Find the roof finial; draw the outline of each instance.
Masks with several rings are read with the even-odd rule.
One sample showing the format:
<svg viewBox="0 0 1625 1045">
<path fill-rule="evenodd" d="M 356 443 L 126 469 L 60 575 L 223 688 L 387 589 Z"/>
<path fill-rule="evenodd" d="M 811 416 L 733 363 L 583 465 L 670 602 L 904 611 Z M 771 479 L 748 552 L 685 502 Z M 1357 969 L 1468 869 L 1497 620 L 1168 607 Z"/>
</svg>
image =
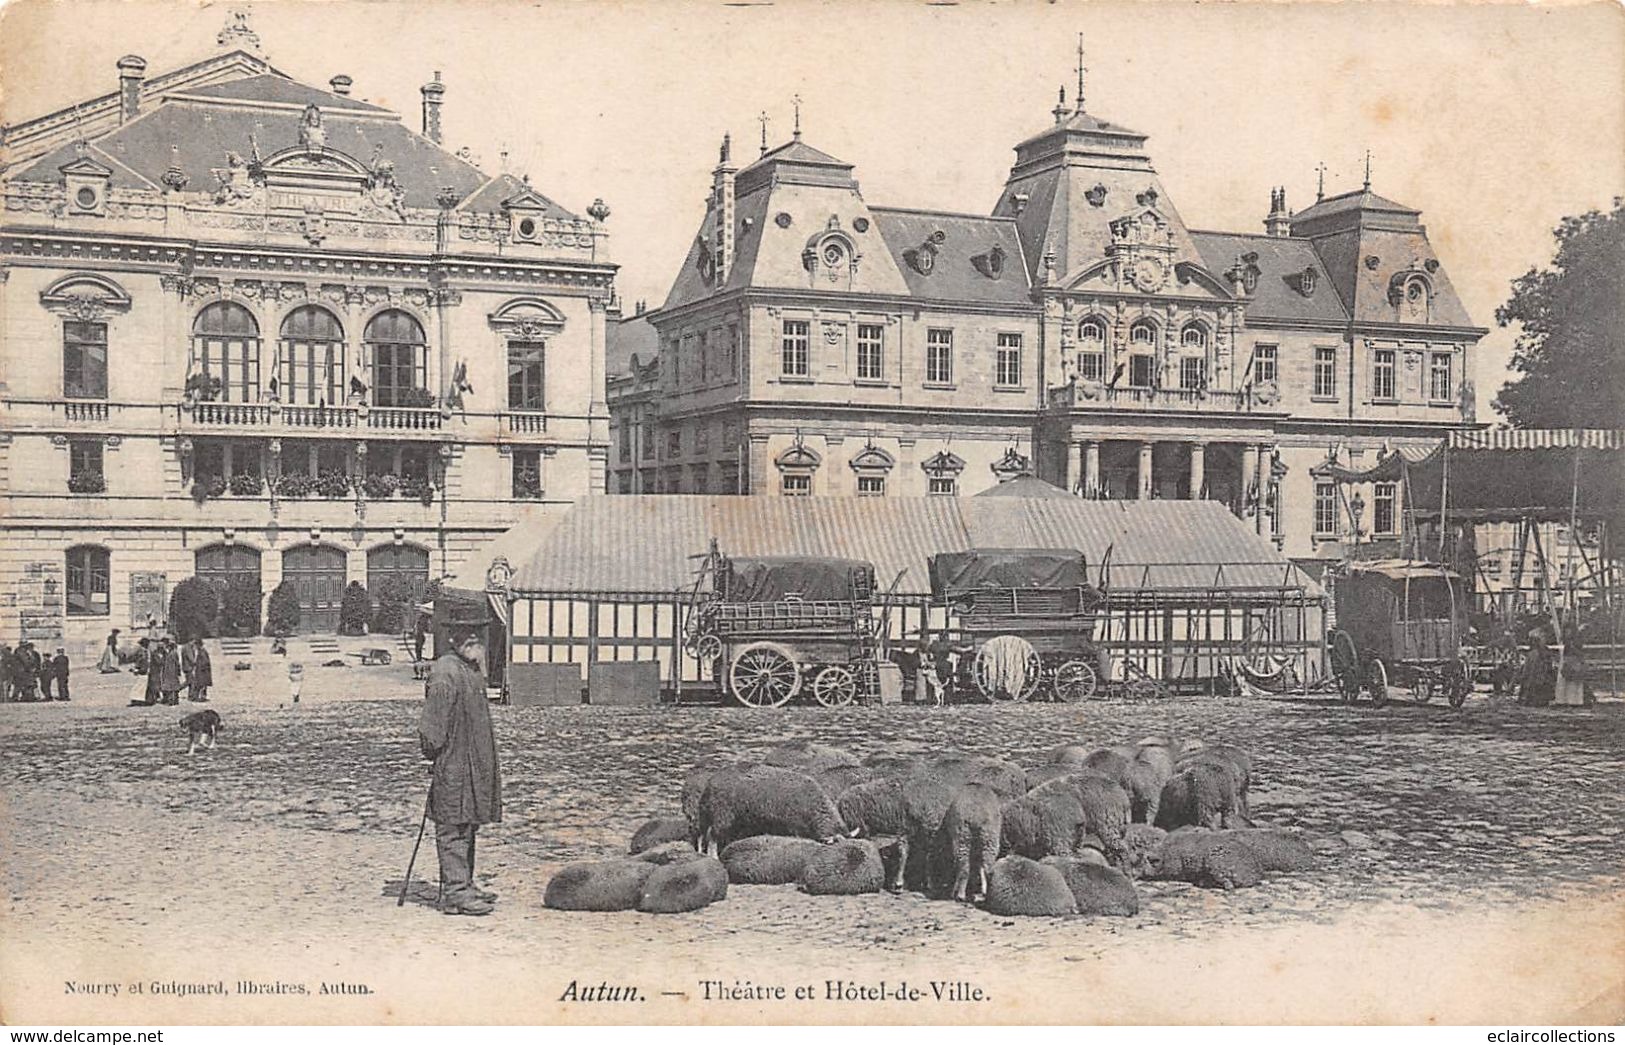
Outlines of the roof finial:
<svg viewBox="0 0 1625 1045">
<path fill-rule="evenodd" d="M 798 93 L 793 98 L 794 123 L 793 134 L 793 139 L 800 142 L 801 136 L 800 115 L 801 99 Z"/>
<path fill-rule="evenodd" d="M 1324 198 L 1325 175 L 1327 168 L 1323 161 L 1316 165 L 1316 169 L 1318 176 L 1316 203 L 1321 202 Z"/>
<path fill-rule="evenodd" d="M 222 47 L 233 50 L 242 49 L 256 54 L 260 52 L 260 40 L 248 23 L 248 13 L 243 10 L 234 10 L 229 13 L 226 25 L 217 36 L 217 43 Z"/>
<path fill-rule="evenodd" d="M 725 132 L 720 149 L 720 163 L 725 164 L 729 163 L 731 159 L 731 132 Z"/>
<path fill-rule="evenodd" d="M 1051 111 L 1057 125 L 1064 122 L 1069 112 L 1066 106 L 1065 88 L 1064 85 L 1058 90 L 1058 102 L 1056 108 Z"/>
<path fill-rule="evenodd" d="M 1365 153 L 1364 182 L 1363 187 L 1364 191 L 1369 192 L 1371 187 L 1371 152 L 1368 148 Z"/>
<path fill-rule="evenodd" d="M 761 127 L 760 150 L 761 155 L 765 155 L 768 150 L 767 128 L 769 119 L 767 112 L 763 109 L 758 118 Z"/>
<path fill-rule="evenodd" d="M 1080 113 L 1084 112 L 1085 104 L 1085 77 L 1086 67 L 1084 61 L 1083 33 L 1079 31 L 1077 47 L 1077 88 L 1075 97 L 1076 111 Z"/>
</svg>

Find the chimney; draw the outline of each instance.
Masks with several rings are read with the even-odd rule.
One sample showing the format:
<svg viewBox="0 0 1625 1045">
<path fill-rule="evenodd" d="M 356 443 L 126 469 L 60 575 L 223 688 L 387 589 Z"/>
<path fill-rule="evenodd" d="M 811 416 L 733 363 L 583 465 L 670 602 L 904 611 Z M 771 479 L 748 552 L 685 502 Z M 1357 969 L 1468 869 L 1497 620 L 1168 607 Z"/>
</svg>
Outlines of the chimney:
<svg viewBox="0 0 1625 1045">
<path fill-rule="evenodd" d="M 725 133 L 720 149 L 719 162 L 713 173 L 713 197 L 714 201 L 712 247 L 715 264 L 714 288 L 722 288 L 726 283 L 734 252 L 735 200 L 735 178 L 737 170 L 731 159 L 731 135 Z"/>
<path fill-rule="evenodd" d="M 342 74 L 338 74 L 331 78 L 329 82 L 332 93 L 342 96 L 349 96 L 353 82 L 350 76 Z"/>
<path fill-rule="evenodd" d="M 1284 187 L 1271 189 L 1271 200 L 1270 211 L 1263 224 L 1269 237 L 1283 238 L 1291 235 L 1291 215 L 1287 208 Z"/>
<path fill-rule="evenodd" d="M 120 124 L 126 123 L 138 116 L 140 109 L 140 92 L 147 64 L 143 58 L 135 55 L 126 55 L 118 60 L 117 67 L 119 74 L 119 100 Z"/>
<path fill-rule="evenodd" d="M 441 80 L 441 73 L 436 71 L 432 82 L 422 86 L 421 91 L 423 100 L 422 113 L 423 135 L 437 144 L 442 143 L 441 116 L 441 106 L 445 90 Z"/>
</svg>

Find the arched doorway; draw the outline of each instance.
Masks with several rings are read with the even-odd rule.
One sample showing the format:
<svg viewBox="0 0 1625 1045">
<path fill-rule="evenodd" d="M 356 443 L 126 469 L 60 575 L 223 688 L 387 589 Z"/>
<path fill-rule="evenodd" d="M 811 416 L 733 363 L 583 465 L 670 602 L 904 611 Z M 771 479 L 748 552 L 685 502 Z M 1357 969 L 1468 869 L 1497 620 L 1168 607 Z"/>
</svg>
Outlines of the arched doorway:
<svg viewBox="0 0 1625 1045">
<path fill-rule="evenodd" d="M 346 555 L 341 549 L 322 545 L 300 545 L 283 552 L 283 578 L 294 585 L 300 607 L 300 631 L 307 633 L 336 632 L 339 626 L 342 595 L 346 585 Z"/>
<path fill-rule="evenodd" d="M 220 623 L 221 633 L 240 636 L 258 633 L 261 598 L 261 552 L 251 547 L 221 544 L 202 548 L 195 553 L 195 575 L 210 584 L 218 593 L 222 610 Z"/>
<path fill-rule="evenodd" d="M 429 578 L 429 553 L 424 549 L 411 545 L 390 544 L 371 549 L 368 553 L 368 570 L 367 587 L 374 606 L 372 628 L 375 632 L 395 633 L 412 624 L 414 612 L 412 608 L 420 598 Z"/>
</svg>

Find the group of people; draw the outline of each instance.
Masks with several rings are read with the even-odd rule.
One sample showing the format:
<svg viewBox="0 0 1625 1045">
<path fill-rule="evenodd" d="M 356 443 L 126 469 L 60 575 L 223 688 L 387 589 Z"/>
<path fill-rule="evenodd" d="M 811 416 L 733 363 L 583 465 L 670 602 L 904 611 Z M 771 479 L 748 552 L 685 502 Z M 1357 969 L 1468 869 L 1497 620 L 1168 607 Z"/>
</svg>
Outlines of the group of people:
<svg viewBox="0 0 1625 1045">
<path fill-rule="evenodd" d="M 24 639 L 14 648 L 0 643 L 0 700 L 23 702 L 69 700 L 70 663 L 63 647 L 57 647 L 54 656 L 46 656 L 37 649 L 31 640 Z"/>
<path fill-rule="evenodd" d="M 960 658 L 967 652 L 966 648 L 953 644 L 944 633 L 918 645 L 901 647 L 893 654 L 903 674 L 903 685 L 905 692 L 912 691 L 914 703 L 941 705 L 955 701 L 955 681 L 958 675 Z"/>
<path fill-rule="evenodd" d="M 213 684 L 211 659 L 201 637 L 196 637 L 186 644 L 178 644 L 171 636 L 165 635 L 158 639 L 155 645 L 147 638 L 140 640 L 136 661 L 136 674 L 145 677 L 137 686 L 130 700 L 131 706 L 175 705 L 179 703 L 181 690 L 185 688 L 189 702 L 207 702 L 209 689 Z"/>
</svg>

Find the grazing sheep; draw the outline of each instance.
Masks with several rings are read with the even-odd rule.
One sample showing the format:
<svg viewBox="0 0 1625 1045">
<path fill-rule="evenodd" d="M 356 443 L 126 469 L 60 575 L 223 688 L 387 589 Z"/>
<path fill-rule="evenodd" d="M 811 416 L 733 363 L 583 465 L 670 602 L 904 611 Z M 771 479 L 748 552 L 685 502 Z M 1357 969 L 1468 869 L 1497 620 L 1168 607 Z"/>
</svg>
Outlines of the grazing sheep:
<svg viewBox="0 0 1625 1045">
<path fill-rule="evenodd" d="M 1120 750 L 1109 746 L 1092 750 L 1083 758 L 1082 769 L 1090 770 L 1116 780 L 1131 760 L 1131 756 L 1126 755 Z"/>
<path fill-rule="evenodd" d="M 1132 878 L 1146 877 L 1150 870 L 1149 856 L 1159 849 L 1168 834 L 1164 829 L 1145 824 L 1131 824 L 1125 829 L 1124 837 L 1125 859 L 1122 870 Z"/>
<path fill-rule="evenodd" d="M 815 775 L 822 770 L 838 767 L 861 765 L 860 761 L 847 751 L 830 746 L 807 741 L 792 741 L 777 745 L 769 750 L 762 760 L 763 765 L 798 769 Z"/>
<path fill-rule="evenodd" d="M 663 865 L 703 859 L 706 857 L 692 849 L 686 838 L 681 840 L 668 842 L 649 848 L 629 858 L 657 865 Z"/>
<path fill-rule="evenodd" d="M 1005 799 L 1017 798 L 1026 793 L 1027 788 L 1025 771 L 1018 766 L 1005 760 L 983 756 L 952 753 L 927 759 L 927 773 L 948 783 L 957 784 L 982 783 L 991 787 Z"/>
<path fill-rule="evenodd" d="M 1048 857 L 1041 862 L 1060 871 L 1073 894 L 1078 913 L 1088 915 L 1131 916 L 1139 912 L 1139 897 L 1128 876 L 1119 871 L 1084 858 Z"/>
<path fill-rule="evenodd" d="M 681 812 L 690 825 L 690 841 L 695 849 L 699 850 L 703 841 L 697 826 L 701 801 L 707 786 L 714 775 L 723 769 L 743 771 L 753 768 L 757 764 L 746 762 L 736 762 L 725 765 L 717 765 L 693 769 L 685 775 L 681 792 Z"/>
<path fill-rule="evenodd" d="M 924 770 L 926 766 L 926 760 L 923 756 L 886 753 L 877 753 L 864 759 L 863 765 L 875 771 L 877 777 L 906 778 Z"/>
<path fill-rule="evenodd" d="M 1210 764 L 1226 766 L 1232 769 L 1237 779 L 1237 811 L 1244 817 L 1251 817 L 1248 802 L 1248 793 L 1252 777 L 1253 760 L 1242 748 L 1229 744 L 1203 744 L 1197 740 L 1175 762 L 1175 771 L 1184 769 L 1196 764 Z"/>
<path fill-rule="evenodd" d="M 719 852 L 736 839 L 763 834 L 788 835 L 826 841 L 847 833 L 834 803 L 808 774 L 780 767 L 760 766 L 747 771 L 723 770 L 713 775 L 702 796 L 696 827 L 702 845 Z"/>
<path fill-rule="evenodd" d="M 824 847 L 819 842 L 804 838 L 765 835 L 743 838 L 726 847 L 719 856 L 731 882 L 738 884 L 781 885 L 798 882 L 804 872 L 808 858 Z"/>
<path fill-rule="evenodd" d="M 1151 823 L 1155 821 L 1163 787 L 1166 780 L 1151 763 L 1138 761 L 1137 749 L 1103 748 L 1092 752 L 1085 758 L 1083 770 L 1117 782 L 1130 798 L 1130 818 L 1132 822 Z"/>
<path fill-rule="evenodd" d="M 1140 741 L 1135 747 L 1134 759 L 1149 766 L 1158 774 L 1161 783 L 1165 783 L 1175 772 L 1175 765 L 1179 753 L 1178 748 L 1168 741 L 1158 737 L 1148 737 Z"/>
<path fill-rule="evenodd" d="M 1181 880 L 1207 888 L 1231 889 L 1255 886 L 1263 880 L 1264 870 L 1262 862 L 1252 849 L 1228 832 L 1183 830 L 1170 833 L 1159 848 L 1148 857 L 1151 870 L 1147 877 L 1159 880 Z"/>
<path fill-rule="evenodd" d="M 1001 798 L 989 785 L 969 784 L 960 788 L 947 809 L 932 845 L 929 890 L 933 895 L 940 895 L 945 890 L 954 900 L 967 901 L 969 892 L 986 897 L 988 872 L 999 856 L 1002 829 Z M 969 889 L 974 876 L 975 890 Z"/>
<path fill-rule="evenodd" d="M 1216 827 L 1235 826 L 1238 782 L 1234 770 L 1226 764 L 1198 762 L 1188 765 L 1169 780 L 1162 790 L 1155 825 L 1170 830 L 1185 826 Z"/>
<path fill-rule="evenodd" d="M 1086 759 L 1095 749 L 1079 744 L 1063 744 L 1053 749 L 1050 753 L 1048 762 L 1053 765 L 1073 767 L 1073 771 L 1083 767 Z"/>
<path fill-rule="evenodd" d="M 887 837 L 896 839 L 896 867 L 891 888 L 925 888 L 927 875 L 927 856 L 934 836 L 958 788 L 957 784 L 946 782 L 929 773 L 920 773 L 904 779 L 884 777 L 853 786 L 841 794 L 837 810 L 846 826 L 859 836 L 873 839 Z"/>
<path fill-rule="evenodd" d="M 657 867 L 644 882 L 637 909 L 649 913 L 678 913 L 696 910 L 725 898 L 728 885 L 728 873 L 718 859 L 696 855 L 694 859 Z"/>
<path fill-rule="evenodd" d="M 1077 913 L 1076 901 L 1065 877 L 1059 869 L 1018 855 L 1001 857 L 993 866 L 990 872 L 985 907 L 992 914 L 1006 916 L 1063 916 Z"/>
<path fill-rule="evenodd" d="M 1025 771 L 1029 792 L 1050 781 L 1073 775 L 1078 772 L 1080 767 L 1072 764 L 1058 763 L 1053 763 Z"/>
<path fill-rule="evenodd" d="M 691 825 L 687 818 L 656 818 L 647 821 L 636 830 L 630 839 L 629 852 L 634 855 L 668 842 L 677 841 L 689 842 L 691 838 Z"/>
<path fill-rule="evenodd" d="M 1084 835 L 1091 835 L 1113 865 L 1121 867 L 1126 857 L 1123 845 L 1124 832 L 1130 822 L 1131 806 L 1129 795 L 1120 784 L 1091 772 L 1083 772 L 1041 786 L 1032 793 L 1038 795 L 1054 790 L 1067 790 L 1078 797 L 1084 816 L 1078 844 Z M 1068 852 L 1048 852 L 1040 855 L 1074 855 L 1075 850 Z"/>
<path fill-rule="evenodd" d="M 632 910 L 639 905 L 644 884 L 657 868 L 653 863 L 628 859 L 576 863 L 565 866 L 549 880 L 544 893 L 544 906 L 557 910 L 602 912 Z"/>
<path fill-rule="evenodd" d="M 1037 860 L 1053 855 L 1070 856 L 1082 847 L 1087 820 L 1081 799 L 1068 780 L 1052 782 L 1019 799 L 1009 801 L 1001 808 L 1001 851 Z"/>
<path fill-rule="evenodd" d="M 800 882 L 802 890 L 811 895 L 854 895 L 880 892 L 884 881 L 884 869 L 879 851 L 871 840 L 848 838 L 821 847 L 808 857 Z"/>
<path fill-rule="evenodd" d="M 838 799 L 843 792 L 852 786 L 875 779 L 880 775 L 875 770 L 864 766 L 838 766 L 820 770 L 812 774 L 818 782 L 820 787 L 833 799 Z"/>
</svg>

